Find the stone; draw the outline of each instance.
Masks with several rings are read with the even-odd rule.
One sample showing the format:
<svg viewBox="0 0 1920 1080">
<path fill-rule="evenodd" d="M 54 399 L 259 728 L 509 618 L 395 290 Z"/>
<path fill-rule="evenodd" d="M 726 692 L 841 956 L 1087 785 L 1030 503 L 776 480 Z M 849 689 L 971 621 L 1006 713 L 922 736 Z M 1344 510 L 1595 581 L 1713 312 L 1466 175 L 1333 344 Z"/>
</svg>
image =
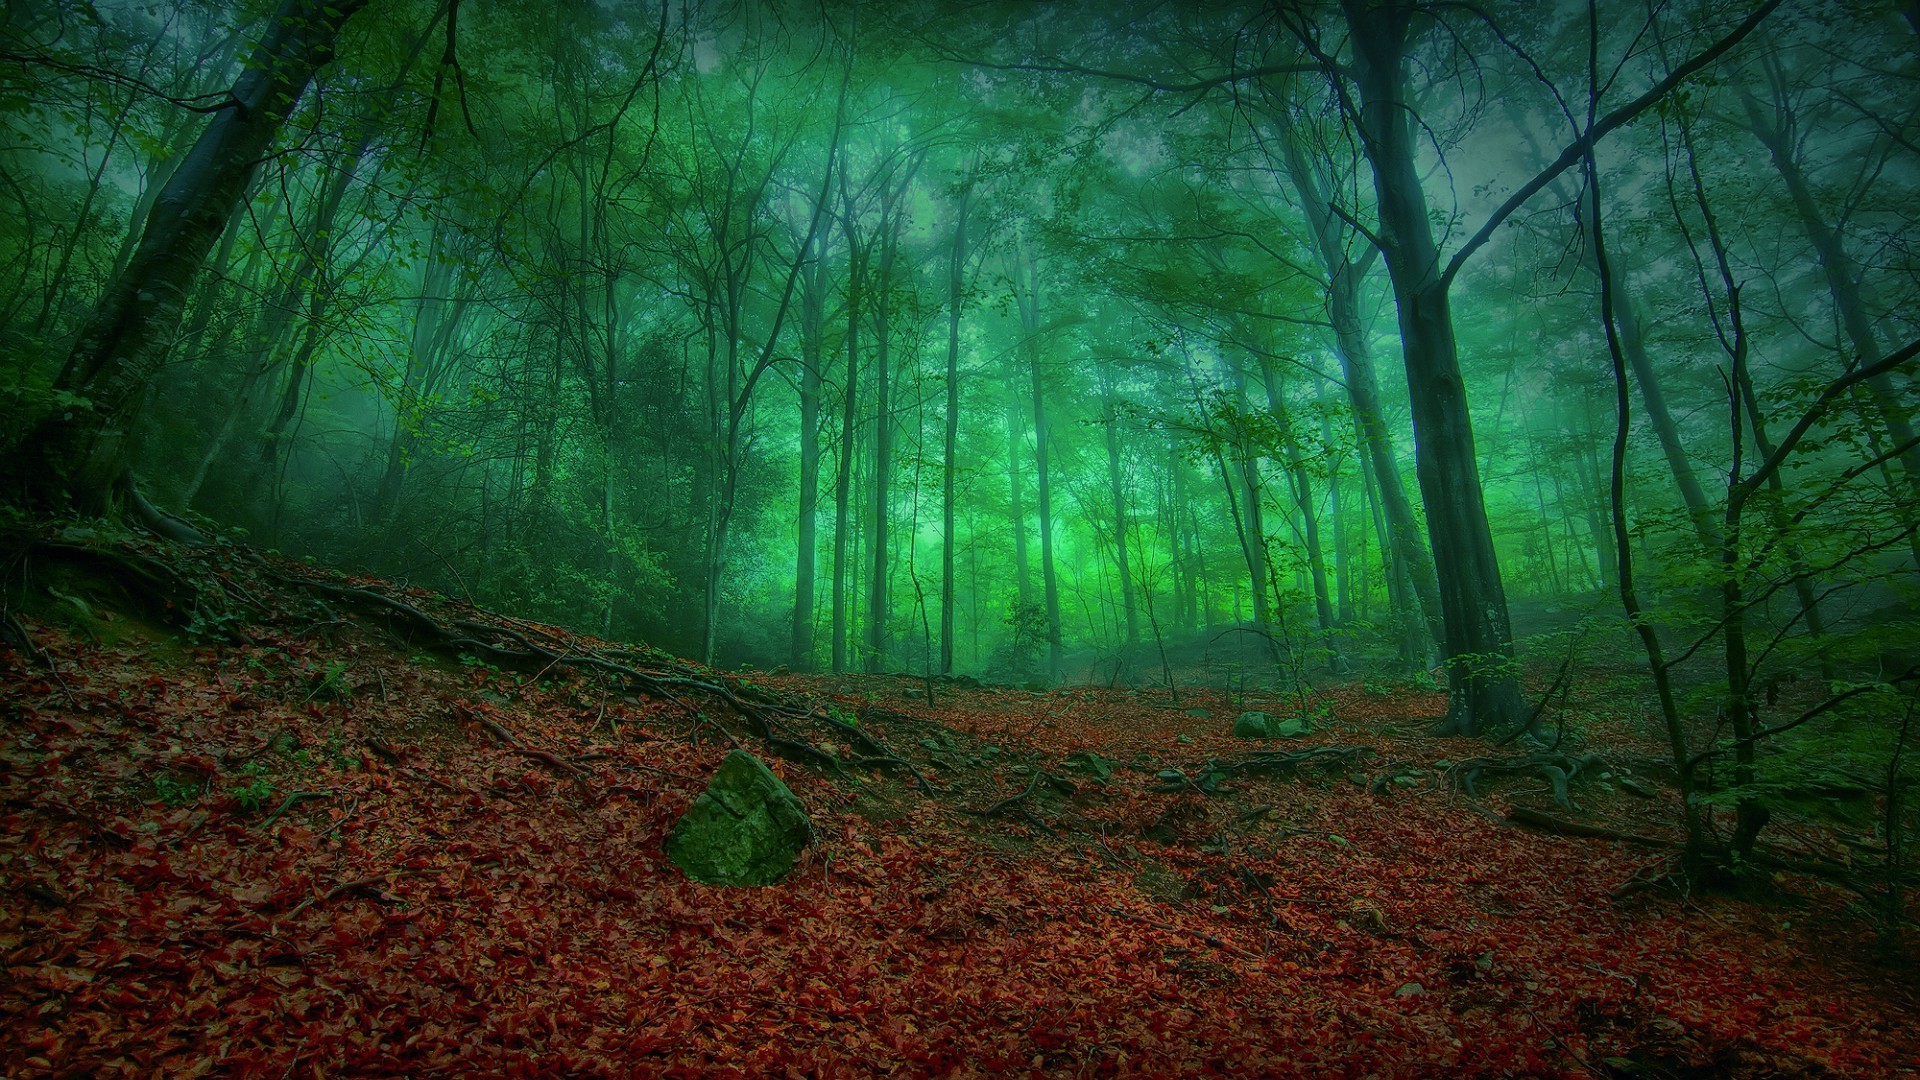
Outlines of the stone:
<svg viewBox="0 0 1920 1080">
<path fill-rule="evenodd" d="M 1268 737 L 1277 738 L 1297 738 L 1311 733 L 1313 729 L 1310 723 L 1302 717 L 1292 717 L 1271 725 L 1268 729 Z"/>
<path fill-rule="evenodd" d="M 1258 711 L 1246 711 L 1239 714 L 1234 723 L 1232 730 L 1232 736 L 1244 738 L 1263 739 L 1272 737 L 1271 726 L 1271 719 L 1267 713 Z"/>
<path fill-rule="evenodd" d="M 703 792 L 673 828 L 664 845 L 668 858 L 693 880 L 716 885 L 766 886 L 778 883 L 790 873 L 799 853 L 811 840 L 812 825 L 803 805 L 785 784 L 755 756 L 739 749 L 727 755 Z"/>
</svg>

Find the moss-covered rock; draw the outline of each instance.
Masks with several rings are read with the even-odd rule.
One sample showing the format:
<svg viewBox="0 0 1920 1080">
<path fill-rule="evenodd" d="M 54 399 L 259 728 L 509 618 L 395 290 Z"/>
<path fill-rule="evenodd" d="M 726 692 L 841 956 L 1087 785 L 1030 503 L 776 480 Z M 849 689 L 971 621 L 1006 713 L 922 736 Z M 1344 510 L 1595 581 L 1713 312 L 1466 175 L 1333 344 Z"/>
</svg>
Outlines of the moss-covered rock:
<svg viewBox="0 0 1920 1080">
<path fill-rule="evenodd" d="M 664 848 L 669 859 L 693 880 L 711 884 L 757 886 L 776 884 L 791 872 L 795 859 L 811 838 L 811 823 L 801 802 L 760 760 L 745 751 L 735 750 L 727 756 L 705 789 L 670 832 Z"/>
<path fill-rule="evenodd" d="M 1248 711 L 1238 715 L 1232 730 L 1234 737 L 1256 739 L 1296 738 L 1311 734 L 1314 730 L 1311 722 L 1301 717 L 1276 718 L 1266 712 Z"/>
</svg>

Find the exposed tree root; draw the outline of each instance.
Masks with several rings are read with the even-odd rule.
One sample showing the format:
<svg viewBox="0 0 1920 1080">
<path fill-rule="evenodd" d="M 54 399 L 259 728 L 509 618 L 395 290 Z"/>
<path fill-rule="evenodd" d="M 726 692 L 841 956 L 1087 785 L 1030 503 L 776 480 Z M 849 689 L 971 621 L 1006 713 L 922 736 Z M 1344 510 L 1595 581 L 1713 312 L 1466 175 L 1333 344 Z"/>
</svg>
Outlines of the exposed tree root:
<svg viewBox="0 0 1920 1080">
<path fill-rule="evenodd" d="M 1042 769 L 1035 768 L 1027 786 L 1019 793 L 994 803 L 985 810 L 977 812 L 984 817 L 998 817 L 1011 809 L 1018 808 L 1031 818 L 1031 814 L 1024 804 L 1039 792 L 1043 783 L 1068 796 L 1078 794 L 1078 788 L 1072 782 L 1053 775 Z"/>
<path fill-rule="evenodd" d="M 1543 752 L 1512 759 L 1478 758 L 1461 761 L 1445 771 L 1448 782 L 1472 798 L 1479 798 L 1478 783 L 1488 773 L 1536 773 L 1550 784 L 1555 804 L 1571 810 L 1570 781 L 1585 773 L 1604 768 L 1605 764 L 1598 755 L 1590 754 L 1577 756 L 1552 752 Z"/>
</svg>

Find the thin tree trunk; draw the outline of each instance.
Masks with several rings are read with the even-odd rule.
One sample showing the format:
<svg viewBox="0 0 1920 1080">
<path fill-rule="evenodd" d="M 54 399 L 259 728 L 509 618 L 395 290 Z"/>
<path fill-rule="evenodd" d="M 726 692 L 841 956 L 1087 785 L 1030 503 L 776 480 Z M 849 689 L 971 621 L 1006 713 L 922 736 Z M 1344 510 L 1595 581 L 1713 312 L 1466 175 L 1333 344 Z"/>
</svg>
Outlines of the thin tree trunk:
<svg viewBox="0 0 1920 1080">
<path fill-rule="evenodd" d="M 1843 237 L 1822 213 L 1811 184 L 1795 154 L 1794 119 L 1787 105 L 1787 79 L 1776 58 L 1769 58 L 1766 68 L 1779 110 L 1770 118 L 1750 92 L 1741 92 L 1749 128 L 1768 150 L 1821 267 L 1834 308 L 1854 353 L 1847 366 L 1875 364 L 1884 354 L 1862 291 L 1861 270 L 1848 251 Z M 1902 394 L 1884 374 L 1865 383 L 1876 408 L 1895 445 L 1912 445 L 1916 432 L 1902 405 Z M 1899 455 L 1911 502 L 1920 503 L 1920 449 L 1910 449 Z M 1909 551 L 1916 566 L 1920 566 L 1920 531 L 1909 536 Z"/>
<path fill-rule="evenodd" d="M 847 203 L 846 228 L 850 250 L 847 293 L 846 373 L 842 404 L 840 448 L 835 489 L 835 528 L 833 552 L 831 669 L 837 673 L 848 670 L 849 614 L 848 580 L 852 565 L 848 549 L 852 519 L 850 503 L 858 421 L 859 327 L 862 311 L 862 289 L 867 253 L 855 229 L 850 195 L 845 189 L 843 177 L 842 199 Z"/>
<path fill-rule="evenodd" d="M 954 671 L 956 582 L 955 576 L 956 522 L 956 474 L 960 410 L 959 359 L 960 334 L 971 186 L 961 192 L 955 211 L 956 217 L 949 256 L 948 291 L 948 336 L 945 391 L 945 422 L 942 471 L 942 570 L 939 673 L 945 675 Z"/>
<path fill-rule="evenodd" d="M 875 310 L 875 430 L 872 487 L 868 633 L 866 669 L 876 674 L 884 670 L 888 646 L 890 613 L 888 561 L 893 440 L 891 334 L 890 305 L 897 225 L 891 193 L 882 212 Z"/>
<path fill-rule="evenodd" d="M 1296 507 L 1300 513 L 1318 625 L 1328 651 L 1330 666 L 1338 672 L 1344 665 L 1334 647 L 1333 634 L 1336 624 L 1321 540 L 1320 528 L 1310 475 L 1287 408 L 1279 378 L 1270 363 L 1262 360 L 1261 373 L 1270 411 L 1279 428 Z"/>
<path fill-rule="evenodd" d="M 1009 516 L 1013 532 L 1016 586 L 1018 604 L 1023 607 L 1032 603 L 1031 576 L 1029 568 L 1029 547 L 1020 463 L 1024 455 L 1023 435 L 1025 423 L 1022 405 L 1023 394 L 1019 385 L 1019 366 L 1015 353 L 1010 352 L 1006 359 L 1009 498 Z"/>
<path fill-rule="evenodd" d="M 1133 577 L 1129 560 L 1127 499 L 1123 481 L 1114 389 L 1111 373 L 1103 364 L 1098 370 L 1101 389 L 1110 492 L 1113 504 L 1115 544 L 1121 584 L 1125 640 L 1130 649 L 1140 642 Z"/>
<path fill-rule="evenodd" d="M 1035 444 L 1036 492 L 1044 600 L 1047 620 L 1049 682 L 1059 680 L 1063 667 L 1063 646 L 1058 585 L 1054 560 L 1050 470 L 1049 465 L 1049 428 L 1044 399 L 1044 388 L 1039 337 L 1039 289 L 1037 268 L 1030 254 L 1023 251 L 1020 256 L 1026 284 L 1019 297 L 1023 340 L 1031 378 L 1031 399 Z"/>
<path fill-rule="evenodd" d="M 822 240 L 817 240 L 810 267 L 804 273 L 801 300 L 802 369 L 799 380 L 800 434 L 800 467 L 795 580 L 795 599 L 788 665 L 795 671 L 809 671 L 813 665 L 814 639 L 813 621 L 817 570 L 817 525 L 821 452 L 820 441 L 820 407 L 823 389 L 822 349 L 825 297 L 824 271 L 821 262 Z"/>
<path fill-rule="evenodd" d="M 1425 624 L 1428 643 L 1415 649 L 1410 641 L 1402 641 L 1402 652 L 1419 653 L 1416 663 L 1423 668 L 1433 648 L 1445 646 L 1445 631 L 1432 557 L 1421 537 L 1410 499 L 1401 479 L 1391 433 L 1382 410 L 1378 376 L 1361 317 L 1361 292 L 1367 264 L 1348 258 L 1346 227 L 1329 210 L 1320 179 L 1295 139 L 1288 138 L 1284 147 L 1289 177 L 1301 197 L 1321 263 L 1328 273 L 1328 310 L 1347 392 L 1370 464 L 1380 510 L 1387 526 L 1382 549 L 1397 566 L 1388 568 L 1389 581 L 1406 582 L 1411 589 L 1396 602 L 1396 610 L 1411 625 Z"/>
</svg>

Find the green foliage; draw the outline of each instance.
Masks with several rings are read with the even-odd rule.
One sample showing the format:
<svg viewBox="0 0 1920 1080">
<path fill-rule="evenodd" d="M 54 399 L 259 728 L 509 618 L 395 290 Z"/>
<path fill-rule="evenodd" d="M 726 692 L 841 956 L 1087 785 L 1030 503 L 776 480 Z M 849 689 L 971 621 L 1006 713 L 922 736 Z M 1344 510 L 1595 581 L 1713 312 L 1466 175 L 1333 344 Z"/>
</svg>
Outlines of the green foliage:
<svg viewBox="0 0 1920 1080">
<path fill-rule="evenodd" d="M 1002 621 L 1009 633 L 995 651 L 988 669 L 990 676 L 1011 681 L 1035 675 L 1043 663 L 1048 645 L 1048 623 L 1045 605 L 1037 601 L 1022 602 L 1017 597 L 1009 599 L 1006 613 Z"/>
<path fill-rule="evenodd" d="M 205 604 L 194 606 L 183 631 L 188 640 L 196 644 L 211 644 L 236 642 L 242 640 L 241 632 L 246 620 L 244 615 L 237 611 L 214 608 Z"/>
<path fill-rule="evenodd" d="M 204 776 L 169 771 L 157 774 L 153 780 L 154 795 L 169 807 L 182 808 L 196 804 L 207 790 L 207 782 Z"/>
<path fill-rule="evenodd" d="M 246 782 L 230 790 L 229 795 L 236 807 L 243 813 L 251 815 L 259 812 L 274 800 L 276 793 L 275 783 L 270 776 L 271 767 L 264 761 L 256 758 L 240 768 L 237 772 L 238 778 L 244 778 Z"/>
</svg>

